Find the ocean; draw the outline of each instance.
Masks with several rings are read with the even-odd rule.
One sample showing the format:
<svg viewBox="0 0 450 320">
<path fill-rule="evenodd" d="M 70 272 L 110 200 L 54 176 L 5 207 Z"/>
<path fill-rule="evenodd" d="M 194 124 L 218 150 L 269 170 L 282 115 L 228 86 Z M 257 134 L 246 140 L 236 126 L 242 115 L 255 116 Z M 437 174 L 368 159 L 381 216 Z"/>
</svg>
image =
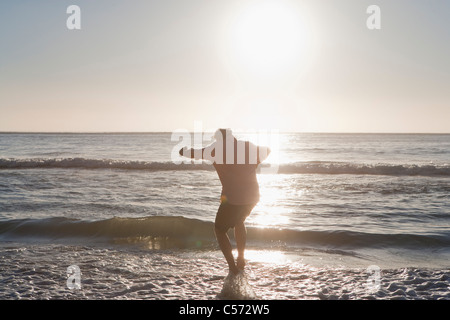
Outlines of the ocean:
<svg viewBox="0 0 450 320">
<path fill-rule="evenodd" d="M 450 299 L 450 134 L 370 134 L 243 132 L 235 136 L 270 146 L 273 151 L 258 173 L 261 199 L 247 220 L 247 266 L 240 285 L 232 283 L 225 260 L 215 241 L 213 225 L 220 198 L 221 184 L 211 163 L 181 163 L 173 155 L 184 142 L 171 133 L 0 133 L 0 299 L 178 299 L 182 300 L 245 299 L 277 300 L 321 299 Z M 198 146 L 207 144 L 211 135 L 206 134 L 199 140 L 192 139 Z"/>
</svg>

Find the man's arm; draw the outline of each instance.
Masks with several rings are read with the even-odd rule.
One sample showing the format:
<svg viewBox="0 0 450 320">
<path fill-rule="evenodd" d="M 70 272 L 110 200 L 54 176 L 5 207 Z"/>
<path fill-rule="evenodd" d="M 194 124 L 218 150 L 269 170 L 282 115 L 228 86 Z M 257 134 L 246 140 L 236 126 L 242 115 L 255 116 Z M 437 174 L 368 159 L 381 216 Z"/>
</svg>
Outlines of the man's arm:
<svg viewBox="0 0 450 320">
<path fill-rule="evenodd" d="M 179 153 L 180 155 L 186 157 L 199 160 L 199 159 L 203 159 L 204 152 L 205 148 L 199 149 L 189 148 L 185 147 L 181 149 L 180 148 Z"/>
<path fill-rule="evenodd" d="M 213 143 L 203 148 L 197 149 L 185 147 L 179 150 L 179 154 L 182 156 L 198 160 L 208 160 L 214 162 L 215 148 L 216 145 L 217 144 Z"/>
</svg>

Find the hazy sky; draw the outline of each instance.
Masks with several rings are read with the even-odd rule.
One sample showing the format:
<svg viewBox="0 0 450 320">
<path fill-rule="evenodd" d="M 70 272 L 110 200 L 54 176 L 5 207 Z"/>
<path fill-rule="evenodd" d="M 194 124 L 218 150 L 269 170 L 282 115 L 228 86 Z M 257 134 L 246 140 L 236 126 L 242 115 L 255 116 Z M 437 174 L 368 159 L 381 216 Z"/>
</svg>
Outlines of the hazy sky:
<svg viewBox="0 0 450 320">
<path fill-rule="evenodd" d="M 195 121 L 201 121 L 204 129 L 227 127 L 235 129 L 274 129 L 282 131 L 337 132 L 450 132 L 450 0 L 345 1 L 325 0 L 292 1 L 278 0 L 168 0 L 160 1 L 138 0 L 51 0 L 18 0 L 0 2 L 0 131 L 172 131 L 176 129 L 193 129 Z M 77 4 L 81 10 L 81 30 L 69 30 L 66 25 L 68 5 Z M 374 3 L 381 8 L 381 30 L 368 30 L 366 22 L 370 15 L 365 10 Z"/>
</svg>

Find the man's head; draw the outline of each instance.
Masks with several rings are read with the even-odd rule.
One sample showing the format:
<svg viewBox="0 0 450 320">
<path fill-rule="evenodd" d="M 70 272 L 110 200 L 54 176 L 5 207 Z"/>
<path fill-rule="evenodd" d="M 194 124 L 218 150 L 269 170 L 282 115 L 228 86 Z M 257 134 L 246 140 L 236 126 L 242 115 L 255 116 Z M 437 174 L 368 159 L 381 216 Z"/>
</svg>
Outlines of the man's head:
<svg viewBox="0 0 450 320">
<path fill-rule="evenodd" d="M 221 128 L 217 129 L 214 135 L 214 137 L 217 141 L 218 140 L 226 141 L 227 136 L 229 137 L 233 137 L 232 132 L 232 130 L 228 128 L 226 129 Z"/>
</svg>

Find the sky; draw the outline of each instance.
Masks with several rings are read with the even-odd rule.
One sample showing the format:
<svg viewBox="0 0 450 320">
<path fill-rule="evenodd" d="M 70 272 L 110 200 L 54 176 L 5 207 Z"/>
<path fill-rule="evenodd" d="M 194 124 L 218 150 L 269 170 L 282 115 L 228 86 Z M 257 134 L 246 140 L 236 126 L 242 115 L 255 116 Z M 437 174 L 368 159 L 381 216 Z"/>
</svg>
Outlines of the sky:
<svg viewBox="0 0 450 320">
<path fill-rule="evenodd" d="M 167 0 L 163 1 L 129 0 L 20 0 L 0 2 L 0 131 L 53 132 L 138 132 L 192 130 L 200 123 L 204 130 L 224 127 L 236 130 L 271 130 L 301 132 L 401 132 L 450 133 L 450 2 L 446 0 L 339 0 Z M 67 9 L 71 4 L 80 7 L 80 29 L 69 29 L 66 22 L 75 17 Z M 378 18 L 380 29 L 369 29 L 366 21 Z M 380 16 L 366 10 L 371 4 L 380 7 Z"/>
</svg>

